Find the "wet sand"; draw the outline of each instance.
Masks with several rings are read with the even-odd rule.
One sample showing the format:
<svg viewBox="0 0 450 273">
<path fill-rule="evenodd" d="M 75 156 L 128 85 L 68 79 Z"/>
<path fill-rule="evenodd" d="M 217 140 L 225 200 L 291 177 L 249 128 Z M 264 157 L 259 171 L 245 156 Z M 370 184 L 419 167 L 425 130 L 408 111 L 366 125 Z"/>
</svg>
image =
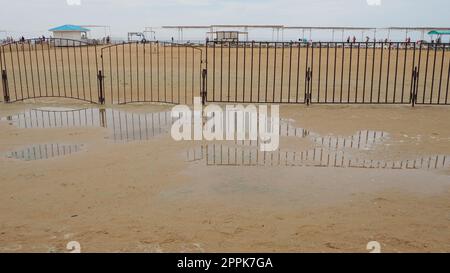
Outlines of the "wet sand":
<svg viewBox="0 0 450 273">
<path fill-rule="evenodd" d="M 59 119 L 60 126 L 35 122 L 19 127 L 18 116 L 33 109 L 56 110 L 48 107 L 91 109 L 95 113 L 101 113 L 95 106 L 56 99 L 32 103 L 0 104 L 0 180 L 2 184 L 0 214 L 0 252 L 67 252 L 66 245 L 69 241 L 79 241 L 83 252 L 321 252 L 368 252 L 365 247 L 369 241 L 379 241 L 383 252 L 450 252 L 450 168 L 445 161 L 434 168 L 434 156 L 450 156 L 450 128 L 447 118 L 450 113 L 449 107 L 327 106 L 281 106 L 281 117 L 291 121 L 292 128 L 303 129 L 310 133 L 282 137 L 280 152 L 300 152 L 321 148 L 329 152 L 330 146 L 315 142 L 313 138 L 355 139 L 359 131 L 385 132 L 384 137 L 372 145 L 361 145 L 362 149 L 346 146 L 337 150 L 346 154 L 346 159 L 365 159 L 365 166 L 355 161 L 348 167 L 335 166 L 333 159 L 328 166 L 319 166 L 313 161 L 289 158 L 289 164 L 208 164 L 205 154 L 194 161 L 186 160 L 189 150 L 212 144 L 189 142 L 175 142 L 164 131 L 163 113 L 170 110 L 170 106 L 132 105 L 105 108 L 106 119 L 101 121 L 100 115 L 94 114 L 89 126 L 89 115 L 65 115 L 73 121 Z M 63 147 L 79 147 L 76 151 L 58 156 L 43 156 L 33 151 L 32 147 L 50 147 L 51 143 Z M 11 152 L 28 150 L 28 158 L 11 157 Z M 389 162 L 404 162 L 400 169 Z M 386 166 L 369 163 L 370 159 L 374 162 L 387 162 Z M 418 168 L 421 158 L 427 163 Z M 415 161 L 417 168 L 407 169 Z"/>
</svg>

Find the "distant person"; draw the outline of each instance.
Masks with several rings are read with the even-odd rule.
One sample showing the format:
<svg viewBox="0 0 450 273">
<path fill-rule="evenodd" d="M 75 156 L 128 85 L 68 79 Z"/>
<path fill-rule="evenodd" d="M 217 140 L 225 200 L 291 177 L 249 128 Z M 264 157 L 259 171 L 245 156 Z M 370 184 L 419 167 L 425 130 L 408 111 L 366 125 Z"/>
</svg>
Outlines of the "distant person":
<svg viewBox="0 0 450 273">
<path fill-rule="evenodd" d="M 352 39 L 353 43 L 356 43 L 356 38 L 357 37 L 353 36 L 353 41 Z"/>
<path fill-rule="evenodd" d="M 349 37 L 351 36 L 348 36 L 347 41 L 347 43 L 350 43 L 351 38 Z"/>
<path fill-rule="evenodd" d="M 366 36 L 366 43 L 369 43 L 370 41 L 370 37 L 368 36 Z"/>
</svg>

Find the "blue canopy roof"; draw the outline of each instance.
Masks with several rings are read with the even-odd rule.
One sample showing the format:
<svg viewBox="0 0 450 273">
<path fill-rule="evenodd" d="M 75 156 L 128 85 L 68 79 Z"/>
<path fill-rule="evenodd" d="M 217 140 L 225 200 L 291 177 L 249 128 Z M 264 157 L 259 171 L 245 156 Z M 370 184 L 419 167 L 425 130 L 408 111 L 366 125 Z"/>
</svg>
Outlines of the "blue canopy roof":
<svg viewBox="0 0 450 273">
<path fill-rule="evenodd" d="M 72 25 L 64 25 L 62 26 L 56 27 L 48 30 L 51 31 L 71 31 L 82 32 L 86 32 L 90 31 L 89 29 L 81 27 L 82 26 Z"/>
<path fill-rule="evenodd" d="M 450 35 L 450 31 L 448 30 L 434 30 L 432 31 L 431 31 L 427 34 L 432 35 Z"/>
</svg>

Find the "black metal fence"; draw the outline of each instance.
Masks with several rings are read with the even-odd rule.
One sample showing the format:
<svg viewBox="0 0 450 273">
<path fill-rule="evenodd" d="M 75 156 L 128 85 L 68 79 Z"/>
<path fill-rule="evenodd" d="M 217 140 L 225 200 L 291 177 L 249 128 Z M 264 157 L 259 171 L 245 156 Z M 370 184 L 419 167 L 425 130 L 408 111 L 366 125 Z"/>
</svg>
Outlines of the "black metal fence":
<svg viewBox="0 0 450 273">
<path fill-rule="evenodd" d="M 102 48 L 101 53 L 102 71 L 104 80 L 102 86 L 105 92 L 105 97 L 112 103 L 153 102 L 171 103 L 176 104 L 182 103 L 187 104 L 191 104 L 195 96 L 200 96 L 201 85 L 202 81 L 202 50 L 193 46 L 162 42 L 149 42 L 145 43 L 130 43 L 114 45 Z"/>
<path fill-rule="evenodd" d="M 423 44 L 395 42 L 359 43 L 342 43 L 262 42 L 208 42 L 206 46 L 208 102 L 272 103 L 301 103 L 392 104 L 448 104 L 450 61 L 450 44 Z"/>
<path fill-rule="evenodd" d="M 88 44 L 82 41 L 65 39 L 56 39 L 31 39 L 23 41 L 6 44 L 0 46 L 0 64 L 2 75 L 2 81 L 3 97 L 4 101 L 9 102 L 19 101 L 36 98 L 55 97 L 60 97 L 71 98 L 91 102 L 98 102 L 98 84 L 96 76 L 98 70 L 97 59 L 97 46 Z"/>
<path fill-rule="evenodd" d="M 202 80 L 202 50 L 193 46 L 162 42 L 134 43 L 127 43 L 104 46 L 91 45 L 82 41 L 66 39 L 32 39 L 0 45 L 0 65 L 2 77 L 1 86 L 3 93 L 3 101 L 12 102 L 38 98 L 59 97 L 76 99 L 94 103 L 112 103 L 157 102 L 177 104 L 182 103 L 190 104 L 195 96 L 200 96 Z"/>
<path fill-rule="evenodd" d="M 105 46 L 90 45 L 81 41 L 62 39 L 31 39 L 0 45 L 1 88 L 3 92 L 3 101 L 10 102 L 46 97 L 60 97 L 76 99 L 94 103 L 108 103 L 115 104 L 139 102 L 151 102 L 191 104 L 194 97 L 202 96 L 204 102 L 320 104 L 412 104 L 449 105 L 450 61 L 450 44 L 406 43 L 400 42 L 354 43 L 316 42 L 312 43 L 294 42 L 209 42 L 199 47 L 163 42 L 127 43 Z"/>
</svg>

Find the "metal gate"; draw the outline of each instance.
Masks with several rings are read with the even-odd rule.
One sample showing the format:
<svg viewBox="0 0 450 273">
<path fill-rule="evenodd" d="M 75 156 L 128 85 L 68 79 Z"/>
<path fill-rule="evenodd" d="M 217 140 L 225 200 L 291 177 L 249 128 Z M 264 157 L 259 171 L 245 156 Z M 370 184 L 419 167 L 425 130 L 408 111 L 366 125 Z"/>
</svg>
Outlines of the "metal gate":
<svg viewBox="0 0 450 273">
<path fill-rule="evenodd" d="M 398 104 L 449 105 L 450 61 L 450 44 L 434 43 L 375 42 L 360 43 L 310 42 L 229 42 L 209 41 L 202 47 L 164 42 L 127 43 L 104 46 L 91 45 L 81 40 L 56 39 L 32 39 L 0 45 L 1 86 L 4 102 L 12 102 L 35 98 L 60 97 L 76 99 L 94 103 L 105 103 L 118 104 L 140 102 L 155 102 L 177 104 L 191 104 L 194 97 L 202 97 L 203 102 L 321 104 Z M 204 53 L 207 61 L 202 62 Z"/>
<path fill-rule="evenodd" d="M 450 44 L 441 44 L 389 42 L 354 43 L 318 42 L 311 43 L 295 42 L 284 43 L 274 42 L 221 42 L 213 41 L 206 44 L 207 74 L 207 102 L 264 103 L 349 104 L 438 104 L 449 105 Z"/>
<path fill-rule="evenodd" d="M 207 101 L 212 102 L 262 103 L 307 103 L 307 91 L 310 86 L 310 75 L 308 70 L 311 59 L 308 55 L 309 44 L 305 43 L 254 42 L 219 42 L 214 41 L 206 43 L 207 95 Z"/>
<path fill-rule="evenodd" d="M 139 102 L 155 102 L 177 104 L 191 104 L 195 96 L 201 96 L 202 78 L 202 50 L 193 46 L 162 42 L 149 42 L 141 43 L 124 43 L 101 48 L 101 63 L 102 69 L 100 77 L 102 93 L 107 102 L 121 104 Z"/>
<path fill-rule="evenodd" d="M 415 89 L 415 104 L 430 105 L 446 105 L 450 104 L 449 97 L 450 69 L 450 44 L 423 44 L 419 53 L 416 52 L 416 57 L 417 59 L 415 63 L 416 78 Z"/>
<path fill-rule="evenodd" d="M 2 77 L 1 83 L 3 92 L 3 98 L 5 102 L 12 102 L 35 98 L 60 97 L 76 99 L 94 103 L 98 101 L 98 84 L 96 76 L 98 70 L 97 59 L 97 46 L 89 44 L 85 42 L 76 40 L 52 38 L 53 39 L 31 39 L 5 44 L 0 46 L 0 65 Z"/>
</svg>

